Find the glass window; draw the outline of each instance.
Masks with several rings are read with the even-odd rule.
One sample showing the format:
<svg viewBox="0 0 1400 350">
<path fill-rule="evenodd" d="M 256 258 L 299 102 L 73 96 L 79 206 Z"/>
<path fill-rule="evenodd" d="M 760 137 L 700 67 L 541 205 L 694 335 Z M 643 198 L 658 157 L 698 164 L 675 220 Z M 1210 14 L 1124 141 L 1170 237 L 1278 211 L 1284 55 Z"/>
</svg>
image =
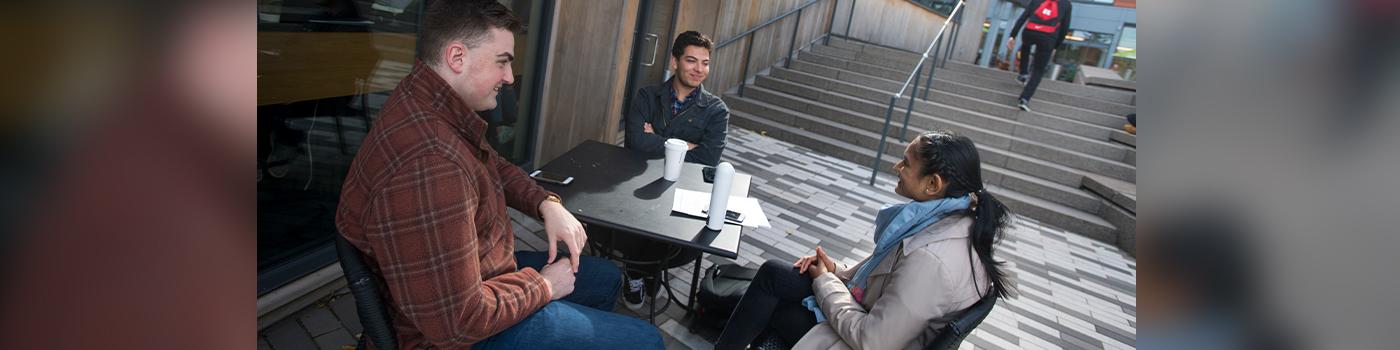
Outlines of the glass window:
<svg viewBox="0 0 1400 350">
<path fill-rule="evenodd" d="M 1080 65 L 1098 66 L 1105 56 L 1110 52 L 1109 48 L 1113 41 L 1113 36 L 1109 34 L 1082 30 L 1072 30 L 1066 37 L 1064 44 L 1056 51 L 1052 62 L 1061 67 L 1053 78 L 1064 81 L 1073 81 Z"/>
<path fill-rule="evenodd" d="M 1124 79 L 1135 80 L 1136 62 L 1136 29 L 1134 25 L 1128 25 L 1123 28 L 1117 47 L 1114 48 L 1114 52 L 1110 69 L 1118 72 Z"/>
<path fill-rule="evenodd" d="M 260 295 L 290 281 L 334 262 L 334 215 L 348 167 L 393 89 L 411 70 L 416 60 L 417 38 L 425 0 L 258 0 L 258 156 L 258 291 Z M 535 73 L 543 61 L 536 51 L 543 0 L 502 0 L 524 23 L 525 30 L 516 37 L 515 84 L 502 91 L 498 109 L 479 113 L 488 123 L 487 140 L 501 155 L 520 165 L 532 156 L 535 88 Z"/>
<path fill-rule="evenodd" d="M 498 107 L 492 110 L 479 112 L 480 116 L 487 121 L 486 140 L 501 156 L 518 165 L 526 165 L 533 156 L 534 133 L 533 132 L 535 103 L 538 93 L 537 79 L 543 72 L 543 55 L 537 52 L 542 35 L 546 33 L 547 23 L 540 23 L 541 13 L 544 9 L 545 1 L 537 0 L 498 0 L 512 10 L 522 22 L 522 31 L 515 35 L 515 45 L 514 49 L 516 58 L 512 63 L 512 70 L 515 74 L 513 84 L 502 88 L 498 96 Z"/>
<path fill-rule="evenodd" d="M 1075 44 L 1096 45 L 1106 47 L 1112 45 L 1113 36 L 1110 34 L 1095 32 L 1080 30 L 1071 30 L 1070 34 L 1066 38 L 1067 44 Z"/>
<path fill-rule="evenodd" d="M 1054 79 L 1064 81 L 1072 81 L 1076 75 L 1080 65 L 1097 66 L 1105 53 L 1105 49 L 1086 45 L 1071 45 L 1067 43 L 1056 51 L 1052 60 L 1053 64 L 1061 67 L 1053 77 Z"/>
</svg>

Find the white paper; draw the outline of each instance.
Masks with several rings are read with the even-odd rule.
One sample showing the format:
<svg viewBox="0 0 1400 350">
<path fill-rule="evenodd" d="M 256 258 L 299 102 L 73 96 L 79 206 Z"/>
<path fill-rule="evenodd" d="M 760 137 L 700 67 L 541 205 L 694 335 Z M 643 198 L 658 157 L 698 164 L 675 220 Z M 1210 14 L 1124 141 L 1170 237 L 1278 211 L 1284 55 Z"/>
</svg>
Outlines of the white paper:
<svg viewBox="0 0 1400 350">
<path fill-rule="evenodd" d="M 673 203 L 673 211 L 703 219 L 709 217 L 704 213 L 709 204 L 710 194 L 706 192 L 694 191 L 676 188 Z M 739 225 L 750 227 L 771 227 L 768 220 L 756 198 L 730 196 L 728 204 L 728 210 L 744 214 L 744 221 Z"/>
</svg>

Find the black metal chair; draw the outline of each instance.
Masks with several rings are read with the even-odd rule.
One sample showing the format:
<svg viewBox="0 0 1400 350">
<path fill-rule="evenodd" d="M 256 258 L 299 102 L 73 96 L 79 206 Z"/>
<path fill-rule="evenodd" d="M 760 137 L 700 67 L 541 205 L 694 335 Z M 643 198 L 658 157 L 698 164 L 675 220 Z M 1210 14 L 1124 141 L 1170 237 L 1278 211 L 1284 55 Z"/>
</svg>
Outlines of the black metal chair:
<svg viewBox="0 0 1400 350">
<path fill-rule="evenodd" d="M 336 246 L 342 268 L 347 280 L 349 288 L 356 301 L 356 306 L 360 322 L 363 329 L 363 335 L 358 342 L 357 349 L 365 349 L 366 338 L 373 343 L 376 349 L 397 349 L 396 334 L 385 303 L 384 294 L 380 289 L 381 277 L 375 274 L 366 266 L 362 253 L 342 236 L 336 234 Z"/>
<path fill-rule="evenodd" d="M 959 317 L 945 326 L 939 334 L 928 344 L 923 348 L 927 350 L 944 350 L 957 349 L 962 342 L 990 313 L 996 302 L 996 293 L 989 293 L 970 307 Z"/>
</svg>

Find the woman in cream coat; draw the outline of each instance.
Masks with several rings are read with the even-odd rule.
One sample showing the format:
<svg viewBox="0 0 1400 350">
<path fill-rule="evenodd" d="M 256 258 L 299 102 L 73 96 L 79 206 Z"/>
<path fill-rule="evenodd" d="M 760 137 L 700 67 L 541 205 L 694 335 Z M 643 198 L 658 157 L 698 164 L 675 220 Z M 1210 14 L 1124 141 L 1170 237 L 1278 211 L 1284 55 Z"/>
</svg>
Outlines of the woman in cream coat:
<svg viewBox="0 0 1400 350">
<path fill-rule="evenodd" d="M 903 159 L 893 167 L 900 177 L 894 192 L 913 201 L 881 210 L 876 218 L 875 251 L 858 265 L 840 271 L 820 246 L 815 254 L 791 263 L 773 260 L 764 264 L 722 332 L 715 349 L 743 349 L 765 333 L 796 349 L 921 349 L 940 329 L 989 292 L 1005 298 L 1011 293 L 1010 279 L 993 258 L 993 249 L 1010 215 L 1007 209 L 982 186 L 978 152 L 970 139 L 947 132 L 927 132 L 913 139 L 905 150 Z"/>
</svg>

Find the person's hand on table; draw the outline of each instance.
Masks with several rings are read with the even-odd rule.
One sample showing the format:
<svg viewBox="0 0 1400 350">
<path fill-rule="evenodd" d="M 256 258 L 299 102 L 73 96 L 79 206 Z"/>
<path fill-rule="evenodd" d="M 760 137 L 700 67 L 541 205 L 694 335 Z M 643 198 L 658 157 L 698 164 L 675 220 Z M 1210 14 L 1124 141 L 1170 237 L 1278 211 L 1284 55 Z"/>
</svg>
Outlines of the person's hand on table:
<svg viewBox="0 0 1400 350">
<path fill-rule="evenodd" d="M 653 134 L 655 133 L 650 123 L 644 123 L 644 133 L 649 134 Z"/>
<path fill-rule="evenodd" d="M 565 257 L 554 263 L 547 264 L 540 272 L 545 281 L 550 294 L 550 300 L 558 300 L 572 293 L 574 289 L 575 275 L 570 271 L 571 261 L 577 261 L 577 259 L 572 259 Z"/>
<path fill-rule="evenodd" d="M 539 204 L 539 210 L 543 219 L 549 245 L 547 261 L 551 263 L 555 261 L 557 250 L 557 242 L 563 242 L 567 247 L 571 263 L 571 271 L 577 274 L 579 266 L 579 255 L 588 238 L 582 225 L 562 204 L 546 199 Z"/>
</svg>

